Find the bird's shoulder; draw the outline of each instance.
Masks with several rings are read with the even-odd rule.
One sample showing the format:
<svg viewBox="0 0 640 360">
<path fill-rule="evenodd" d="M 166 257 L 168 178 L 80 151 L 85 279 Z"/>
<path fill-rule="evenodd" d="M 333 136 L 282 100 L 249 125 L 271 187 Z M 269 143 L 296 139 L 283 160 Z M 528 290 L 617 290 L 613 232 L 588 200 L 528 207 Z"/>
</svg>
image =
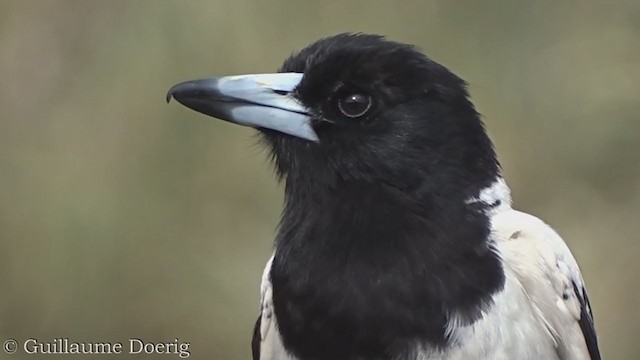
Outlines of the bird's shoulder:
<svg viewBox="0 0 640 360">
<path fill-rule="evenodd" d="M 497 213 L 492 216 L 492 234 L 508 273 L 514 274 L 538 315 L 552 337 L 562 359 L 587 359 L 596 360 L 600 359 L 591 309 L 584 283 L 578 264 L 563 239 L 547 224 L 535 216 L 511 209 Z"/>
</svg>

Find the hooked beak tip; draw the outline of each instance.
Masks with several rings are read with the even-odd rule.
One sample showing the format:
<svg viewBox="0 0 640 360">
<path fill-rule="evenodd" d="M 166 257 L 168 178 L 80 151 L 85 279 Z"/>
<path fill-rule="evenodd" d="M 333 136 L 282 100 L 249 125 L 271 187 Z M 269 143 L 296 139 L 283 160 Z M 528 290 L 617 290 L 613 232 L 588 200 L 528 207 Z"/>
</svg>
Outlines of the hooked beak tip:
<svg viewBox="0 0 640 360">
<path fill-rule="evenodd" d="M 169 104 L 174 95 L 174 90 L 175 86 L 171 88 L 170 88 L 166 95 L 166 102 Z"/>
</svg>

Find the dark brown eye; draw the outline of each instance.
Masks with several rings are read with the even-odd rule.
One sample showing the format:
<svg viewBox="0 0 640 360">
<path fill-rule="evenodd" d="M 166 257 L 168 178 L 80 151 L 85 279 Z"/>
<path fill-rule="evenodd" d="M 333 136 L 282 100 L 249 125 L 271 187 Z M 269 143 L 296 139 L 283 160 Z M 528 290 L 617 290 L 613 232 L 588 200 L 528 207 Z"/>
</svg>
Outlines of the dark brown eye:
<svg viewBox="0 0 640 360">
<path fill-rule="evenodd" d="M 341 113 L 347 117 L 354 118 L 359 117 L 365 114 L 370 108 L 372 104 L 372 100 L 370 96 L 365 94 L 359 93 L 347 93 L 346 95 L 342 96 L 338 99 L 338 107 Z"/>
</svg>

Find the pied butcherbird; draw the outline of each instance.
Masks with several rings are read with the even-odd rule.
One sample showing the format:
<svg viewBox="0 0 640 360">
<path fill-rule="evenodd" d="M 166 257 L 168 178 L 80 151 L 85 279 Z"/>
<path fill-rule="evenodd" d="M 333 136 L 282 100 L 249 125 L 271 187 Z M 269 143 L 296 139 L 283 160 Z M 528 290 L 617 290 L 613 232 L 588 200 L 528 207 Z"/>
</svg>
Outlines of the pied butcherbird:
<svg viewBox="0 0 640 360">
<path fill-rule="evenodd" d="M 287 58 L 278 73 L 221 77 L 181 83 L 171 88 L 167 96 L 201 113 L 257 129 L 271 152 L 275 169 L 285 185 L 284 207 L 273 254 L 264 271 L 261 290 L 261 308 L 253 339 L 253 357 L 257 360 L 561 359 L 600 359 L 590 305 L 578 265 L 562 239 L 539 218 L 512 209 L 510 191 L 502 177 L 494 149 L 462 79 L 409 45 L 393 42 L 376 35 L 342 34 L 320 40 Z"/>
</svg>

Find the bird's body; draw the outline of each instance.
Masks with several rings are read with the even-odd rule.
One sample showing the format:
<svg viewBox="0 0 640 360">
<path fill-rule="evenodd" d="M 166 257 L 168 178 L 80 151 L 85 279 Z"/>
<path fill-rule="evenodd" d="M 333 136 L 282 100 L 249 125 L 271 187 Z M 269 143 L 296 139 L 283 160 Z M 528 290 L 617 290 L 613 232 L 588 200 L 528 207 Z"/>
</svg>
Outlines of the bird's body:
<svg viewBox="0 0 640 360">
<path fill-rule="evenodd" d="M 579 268 L 561 237 L 539 219 L 512 209 L 509 189 L 503 180 L 493 147 L 461 79 L 408 45 L 391 42 L 377 36 L 344 34 L 318 41 L 286 60 L 280 73 L 230 77 L 181 83 L 170 90 L 169 96 L 200 112 L 259 128 L 272 153 L 276 170 L 285 183 L 285 205 L 274 251 L 263 274 L 261 311 L 254 332 L 253 355 L 255 360 L 321 360 L 600 359 L 589 305 Z"/>
<path fill-rule="evenodd" d="M 503 261 L 505 281 L 502 289 L 497 292 L 478 320 L 470 323 L 453 315 L 447 320 L 446 331 L 448 339 L 447 346 L 440 348 L 430 346 L 417 339 L 412 339 L 401 345 L 407 350 L 388 359 L 444 360 L 492 359 L 497 360 L 526 359 L 572 360 L 591 359 L 588 347 L 580 327 L 582 305 L 591 314 L 577 264 L 563 241 L 551 228 L 536 217 L 511 209 L 508 189 L 502 181 L 490 188 L 497 191 L 485 197 L 484 201 L 500 200 L 501 204 L 491 210 L 491 240 L 495 245 L 495 250 Z M 256 358 L 262 360 L 300 360 L 285 349 L 273 310 L 272 286 L 270 276 L 272 257 L 263 272 L 261 291 L 261 315 L 256 330 L 254 347 L 259 347 Z M 370 359 L 365 357 L 353 357 L 353 359 Z M 383 355 L 374 359 L 387 359 Z M 574 287 L 580 290 L 574 293 Z"/>
</svg>

